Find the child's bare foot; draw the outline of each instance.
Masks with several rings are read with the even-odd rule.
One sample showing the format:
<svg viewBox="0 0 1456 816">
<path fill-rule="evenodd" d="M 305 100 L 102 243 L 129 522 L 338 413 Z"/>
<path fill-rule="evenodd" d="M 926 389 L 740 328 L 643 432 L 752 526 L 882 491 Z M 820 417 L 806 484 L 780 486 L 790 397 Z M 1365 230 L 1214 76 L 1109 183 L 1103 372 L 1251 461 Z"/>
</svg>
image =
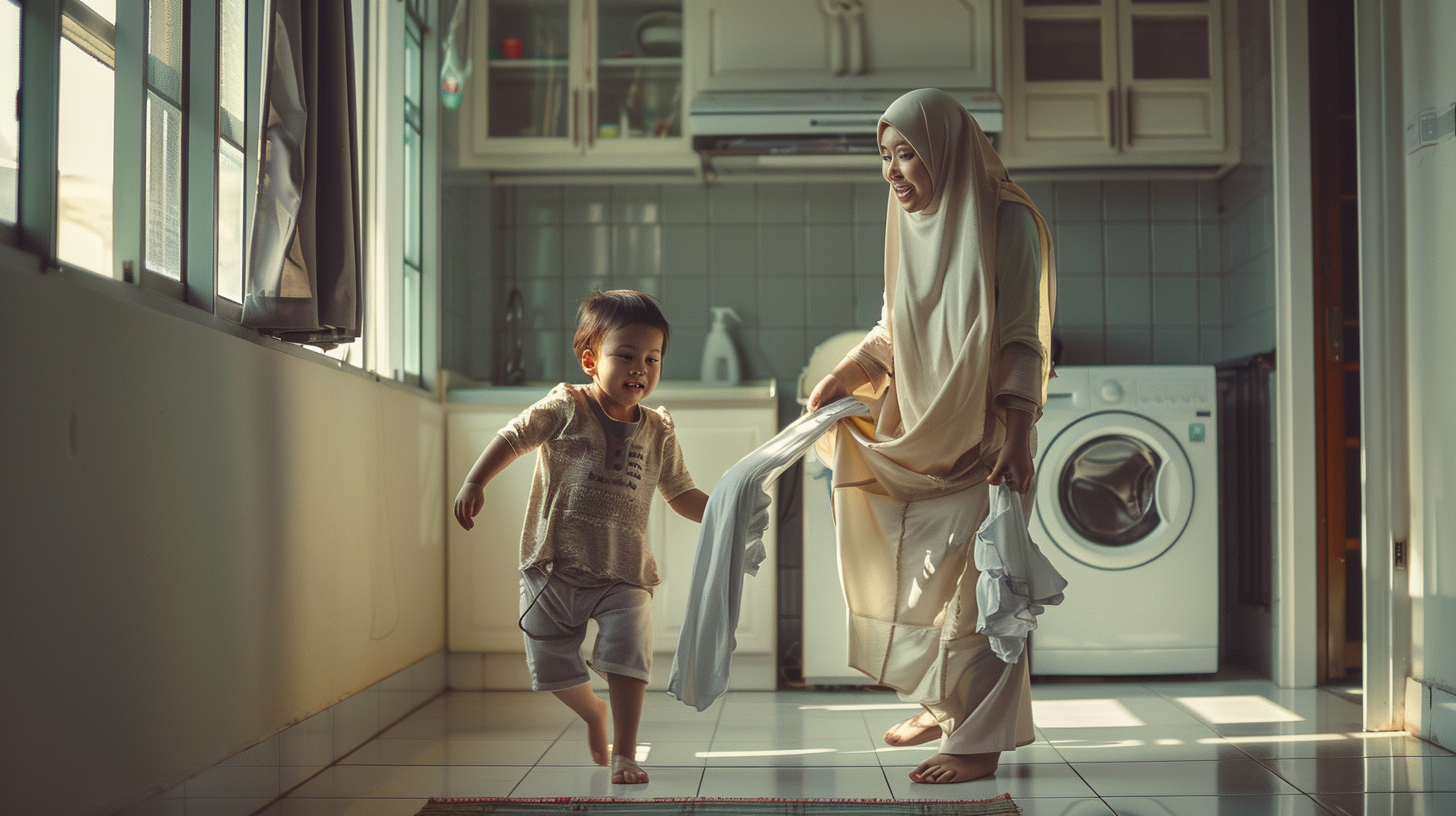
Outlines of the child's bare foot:
<svg viewBox="0 0 1456 816">
<path fill-rule="evenodd" d="M 589 715 L 582 715 L 588 727 L 588 738 L 591 754 L 595 763 L 602 766 L 608 765 L 609 750 L 607 729 L 609 708 L 607 702 L 593 696 L 594 704 L 590 706 L 591 710 Z"/>
<path fill-rule="evenodd" d="M 952 783 L 972 781 L 994 774 L 999 764 L 999 751 L 990 753 L 965 755 L 940 753 L 923 762 L 908 775 L 913 781 L 923 783 Z"/>
<path fill-rule="evenodd" d="M 641 784 L 649 782 L 648 775 L 637 763 L 633 758 L 618 754 L 613 754 L 611 758 L 612 762 L 612 773 L 611 780 L 612 784 Z"/>
<path fill-rule="evenodd" d="M 923 711 L 918 715 L 896 725 L 887 731 L 883 738 L 886 744 L 898 747 L 918 745 L 942 737 L 942 730 L 933 715 L 927 711 Z"/>
</svg>

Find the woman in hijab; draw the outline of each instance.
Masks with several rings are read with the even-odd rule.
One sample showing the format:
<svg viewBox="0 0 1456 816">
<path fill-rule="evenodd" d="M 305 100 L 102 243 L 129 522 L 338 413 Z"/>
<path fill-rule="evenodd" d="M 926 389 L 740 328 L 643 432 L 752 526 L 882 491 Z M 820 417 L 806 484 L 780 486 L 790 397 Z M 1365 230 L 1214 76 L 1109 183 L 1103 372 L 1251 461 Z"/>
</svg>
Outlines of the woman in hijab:
<svg viewBox="0 0 1456 816">
<path fill-rule="evenodd" d="M 889 183 L 882 318 L 859 345 L 813 390 L 807 407 L 812 411 L 851 394 L 870 405 L 871 417 L 843 420 L 819 442 L 819 455 L 833 467 L 833 497 L 841 572 L 850 612 L 850 665 L 925 709 L 885 733 L 889 745 L 906 746 L 941 738 L 940 752 L 909 773 L 913 781 L 932 783 L 968 781 L 995 773 L 1001 752 L 1034 742 L 1026 656 L 1008 665 L 994 655 L 985 636 L 976 634 L 976 571 L 971 555 L 976 530 L 989 514 L 990 486 L 1006 480 L 1027 497 L 1033 485 L 1034 423 L 1045 399 L 1055 298 L 1055 277 L 1048 227 L 1025 192 L 1013 182 L 980 127 L 961 105 L 942 91 L 926 89 L 905 94 L 888 108 L 878 125 L 884 179 Z"/>
</svg>

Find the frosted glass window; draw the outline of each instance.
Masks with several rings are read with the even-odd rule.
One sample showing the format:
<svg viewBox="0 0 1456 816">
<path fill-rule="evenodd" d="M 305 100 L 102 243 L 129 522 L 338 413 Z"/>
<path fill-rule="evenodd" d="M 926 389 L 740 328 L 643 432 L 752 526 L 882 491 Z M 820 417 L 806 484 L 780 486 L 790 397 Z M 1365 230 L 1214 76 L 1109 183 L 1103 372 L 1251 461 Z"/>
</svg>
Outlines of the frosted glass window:
<svg viewBox="0 0 1456 816">
<path fill-rule="evenodd" d="M 15 223 L 18 216 L 18 164 L 19 122 L 13 107 L 6 106 L 0 113 L 0 221 Z M 20 49 L 19 45 L 20 9 L 12 3 L 0 1 L 0 99 L 14 99 L 19 90 Z"/>
<path fill-rule="evenodd" d="M 63 38 L 60 44 L 60 69 L 57 168 L 58 199 L 57 208 L 57 255 L 65 262 L 103 274 L 111 274 L 113 234 L 112 230 L 114 97 L 114 71 Z"/>
<path fill-rule="evenodd" d="M 245 139 L 244 123 L 246 100 L 246 9 L 243 0 L 222 0 L 219 4 L 219 83 L 220 131 L 235 144 L 241 145 Z"/>
<path fill-rule="evenodd" d="M 243 211 L 244 193 L 244 157 L 242 151 L 224 139 L 218 139 L 217 259 L 217 289 L 219 296 L 239 304 L 243 299 L 244 221 Z"/>
<path fill-rule="evenodd" d="M 182 96 L 182 77 L 184 61 L 183 0 L 148 0 L 148 83 L 156 90 L 174 102 L 180 101 Z"/>
<path fill-rule="evenodd" d="M 182 144 L 182 118 L 180 110 L 153 92 L 149 92 L 147 104 L 146 209 L 146 257 L 148 269 L 171 279 L 182 280 L 182 189 L 183 167 Z"/>
</svg>

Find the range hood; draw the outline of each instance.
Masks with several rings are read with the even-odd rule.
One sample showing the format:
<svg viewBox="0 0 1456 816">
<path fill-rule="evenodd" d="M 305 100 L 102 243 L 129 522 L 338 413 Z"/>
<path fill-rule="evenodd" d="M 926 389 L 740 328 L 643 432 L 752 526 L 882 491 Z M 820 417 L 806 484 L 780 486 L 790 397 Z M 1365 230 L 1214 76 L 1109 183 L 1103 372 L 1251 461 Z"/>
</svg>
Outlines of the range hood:
<svg viewBox="0 0 1456 816">
<path fill-rule="evenodd" d="M 878 153 L 876 142 L 877 120 L 901 92 L 713 92 L 697 94 L 690 105 L 689 124 L 694 146 L 706 165 L 719 172 L 842 170 L 879 167 L 864 160 Z M 1000 97 L 988 91 L 948 91 L 970 111 L 987 135 L 999 134 L 1005 121 Z"/>
</svg>

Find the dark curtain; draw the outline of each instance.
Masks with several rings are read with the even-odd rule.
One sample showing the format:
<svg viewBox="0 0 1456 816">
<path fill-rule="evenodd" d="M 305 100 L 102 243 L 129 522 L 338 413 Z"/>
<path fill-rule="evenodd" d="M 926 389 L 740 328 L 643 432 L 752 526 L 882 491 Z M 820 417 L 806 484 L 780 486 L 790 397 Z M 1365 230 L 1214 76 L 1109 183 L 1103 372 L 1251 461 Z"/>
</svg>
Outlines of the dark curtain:
<svg viewBox="0 0 1456 816">
<path fill-rule="evenodd" d="M 329 348 L 359 338 L 362 321 L 361 221 L 358 182 L 358 141 L 350 0 L 272 0 L 269 17 L 271 28 L 262 113 L 259 180 L 251 237 L 243 324 L 281 339 Z"/>
</svg>

